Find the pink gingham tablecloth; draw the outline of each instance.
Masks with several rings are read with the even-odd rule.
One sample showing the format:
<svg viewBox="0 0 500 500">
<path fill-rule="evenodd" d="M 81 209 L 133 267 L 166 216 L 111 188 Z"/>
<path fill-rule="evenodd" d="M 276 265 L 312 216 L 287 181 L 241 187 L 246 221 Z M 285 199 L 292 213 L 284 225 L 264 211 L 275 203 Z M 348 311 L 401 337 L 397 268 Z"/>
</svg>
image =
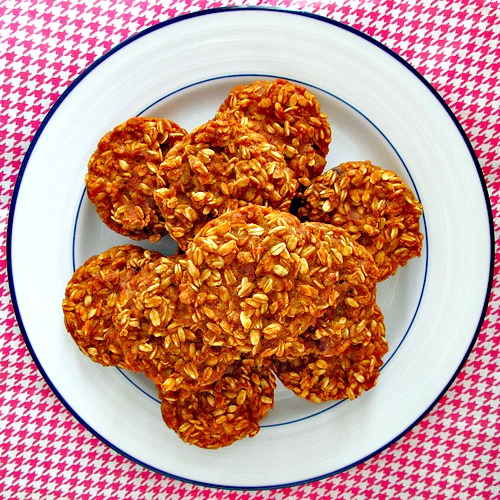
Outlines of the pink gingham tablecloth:
<svg viewBox="0 0 500 500">
<path fill-rule="evenodd" d="M 423 498 L 492 499 L 500 496 L 499 424 L 500 290 L 496 273 L 485 321 L 470 357 L 445 395 L 424 419 L 396 443 L 369 460 L 333 477 L 304 485 L 273 491 L 226 491 L 201 487 L 158 475 L 134 463 L 107 447 L 78 423 L 55 396 L 33 363 L 17 323 L 8 287 L 6 253 L 8 211 L 18 172 L 31 140 L 52 105 L 75 78 L 92 62 L 124 39 L 149 26 L 186 13 L 231 5 L 267 5 L 316 13 L 352 26 L 377 39 L 411 63 L 440 93 L 462 125 L 478 157 L 490 196 L 496 230 L 498 232 L 500 179 L 500 118 L 499 113 L 500 7 L 497 1 L 444 0 L 428 1 L 351 0 L 335 2 L 281 0 L 236 2 L 203 0 L 97 0 L 93 2 L 74 0 L 0 0 L 1 107 L 0 228 L 1 247 L 0 272 L 0 420 L 1 438 L 0 497 L 8 499 L 87 498 L 181 498 L 226 499 Z M 498 271 L 500 253 L 496 250 L 495 271 Z"/>
</svg>

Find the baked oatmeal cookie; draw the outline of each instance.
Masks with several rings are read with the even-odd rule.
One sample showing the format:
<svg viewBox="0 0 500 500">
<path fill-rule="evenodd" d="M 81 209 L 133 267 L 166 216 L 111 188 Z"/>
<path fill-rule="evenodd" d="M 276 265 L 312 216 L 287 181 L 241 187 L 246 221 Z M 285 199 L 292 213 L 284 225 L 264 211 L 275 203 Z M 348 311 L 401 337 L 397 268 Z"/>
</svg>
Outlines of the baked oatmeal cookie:
<svg viewBox="0 0 500 500">
<path fill-rule="evenodd" d="M 277 146 L 284 156 L 288 164 L 301 184 L 307 186 L 311 178 L 320 174 L 324 169 L 331 139 L 331 129 L 326 116 L 321 110 L 317 98 L 303 86 L 281 79 L 271 81 L 261 80 L 233 88 L 217 112 L 216 117 L 231 117 L 264 135 L 269 142 Z"/>
<path fill-rule="evenodd" d="M 236 362 L 228 368 L 222 377 L 211 385 L 194 391 L 183 390 L 165 393 L 159 388 L 162 416 L 167 426 L 175 431 L 184 442 L 204 448 L 214 449 L 227 446 L 246 437 L 253 437 L 260 431 L 259 423 L 274 405 L 275 377 L 267 363 L 261 359 L 247 358 Z"/>
<path fill-rule="evenodd" d="M 138 274 L 131 279 L 118 296 L 114 318 L 115 328 L 111 336 L 116 344 L 120 345 L 128 365 L 133 367 L 137 371 L 142 371 L 166 392 L 181 389 L 191 389 L 212 383 L 221 377 L 227 367 L 235 361 L 236 353 L 222 347 L 214 347 L 203 344 L 201 328 L 205 326 L 194 322 L 192 309 L 179 301 L 179 285 L 186 270 L 186 261 L 183 256 L 177 255 L 167 257 L 163 256 L 145 265 Z"/>
<path fill-rule="evenodd" d="M 241 352 L 262 356 L 282 355 L 301 333 L 314 324 L 327 307 L 334 304 L 337 296 L 336 288 L 342 265 L 342 253 L 351 254 L 352 239 L 341 236 L 334 241 L 326 231 L 322 242 L 312 230 L 304 229 L 295 216 L 261 206 L 249 205 L 238 210 L 229 212 L 207 224 L 195 237 L 186 252 L 188 271 L 181 286 L 181 300 L 191 304 L 200 323 L 213 325 L 211 330 L 204 335 L 205 343 L 230 346 Z"/>
<path fill-rule="evenodd" d="M 228 212 L 208 223 L 196 236 L 186 250 L 188 270 L 185 281 L 181 285 L 181 300 L 193 307 L 198 321 L 211 327 L 203 334 L 207 344 L 230 346 L 241 352 L 269 356 L 284 349 L 288 343 L 298 335 L 300 328 L 305 328 L 314 321 L 318 313 L 316 305 L 311 299 L 302 301 L 297 291 L 297 277 L 300 265 L 300 258 L 295 252 L 296 248 L 303 248 L 303 238 L 299 233 L 300 221 L 291 214 L 256 205 L 248 205 L 240 209 Z"/>
<path fill-rule="evenodd" d="M 303 356 L 292 357 L 285 359 L 275 359 L 275 370 L 278 377 L 285 387 L 291 390 L 298 396 L 314 402 L 318 402 L 348 398 L 352 400 L 361 395 L 362 391 L 367 391 L 376 385 L 382 364 L 382 358 L 387 353 L 388 347 L 385 337 L 385 328 L 382 314 L 378 306 L 375 305 L 364 310 L 364 317 L 358 324 L 354 323 L 354 335 L 349 334 L 349 345 L 339 344 L 339 355 L 327 356 L 312 352 Z M 362 327 L 363 331 L 360 339 L 357 329 Z"/>
<path fill-rule="evenodd" d="M 153 242 L 158 241 L 166 232 L 165 224 L 153 198 L 153 192 L 157 187 L 157 170 L 165 155 L 176 142 L 188 133 L 174 122 L 163 118 L 134 117 L 119 125 L 102 137 L 88 164 L 88 171 L 85 178 L 88 197 L 95 206 L 98 214 L 105 224 L 114 231 L 136 240 L 148 239 Z"/>
<path fill-rule="evenodd" d="M 112 248 L 96 256 L 91 257 L 75 271 L 66 288 L 62 306 L 66 328 L 82 352 L 94 361 L 106 366 L 118 366 L 122 368 L 134 369 L 125 359 L 121 346 L 109 340 L 114 336 L 114 325 L 112 320 L 119 294 L 129 281 L 145 266 L 159 257 L 159 253 L 145 250 L 134 245 L 125 245 Z"/>
<path fill-rule="evenodd" d="M 394 172 L 380 168 L 367 161 L 344 163 L 316 177 L 302 195 L 302 204 L 297 214 L 301 220 L 322 221 L 344 228 L 374 256 L 374 260 L 380 270 L 380 282 L 394 274 L 400 266 L 404 266 L 412 258 L 419 256 L 421 252 L 423 239 L 419 223 L 423 210 L 422 206 L 408 186 Z"/>
<path fill-rule="evenodd" d="M 307 257 L 310 273 L 310 279 L 325 285 L 325 289 L 319 291 L 330 296 L 327 307 L 317 321 L 300 335 L 285 352 L 285 356 L 297 356 L 312 353 L 323 356 L 338 355 L 352 343 L 359 343 L 365 340 L 366 328 L 365 329 L 366 318 L 376 302 L 376 288 L 379 272 L 370 253 L 362 246 L 355 242 L 345 230 L 331 225 L 317 222 L 305 222 L 300 226 L 307 235 L 307 239 L 316 249 L 316 255 L 321 257 L 314 266 L 314 259 Z M 329 287 L 327 269 L 336 271 Z"/>
<path fill-rule="evenodd" d="M 189 242 L 208 221 L 226 212 L 248 204 L 265 205 L 287 211 L 296 192 L 298 184 L 280 152 L 260 134 L 237 122 L 219 119 L 210 121 L 198 127 L 172 148 L 161 164 L 158 173 L 158 188 L 153 195 L 163 216 L 169 233 L 178 243 L 181 248 L 185 250 Z"/>
</svg>

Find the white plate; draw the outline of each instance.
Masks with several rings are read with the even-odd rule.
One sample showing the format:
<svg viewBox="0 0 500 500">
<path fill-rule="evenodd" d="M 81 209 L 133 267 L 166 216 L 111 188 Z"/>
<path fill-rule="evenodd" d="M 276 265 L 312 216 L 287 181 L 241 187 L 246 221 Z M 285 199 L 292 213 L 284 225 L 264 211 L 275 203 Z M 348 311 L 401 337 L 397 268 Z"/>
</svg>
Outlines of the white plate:
<svg viewBox="0 0 500 500">
<path fill-rule="evenodd" d="M 423 78 L 392 52 L 361 33 L 330 20 L 294 12 L 251 8 L 207 11 L 171 20 L 139 33 L 112 50 L 85 71 L 56 103 L 40 128 L 26 156 L 15 191 L 9 225 L 8 259 L 11 290 L 18 319 L 29 349 L 49 385 L 74 416 L 106 444 L 135 461 L 160 473 L 198 483 L 233 488 L 264 488 L 301 483 L 336 473 L 363 461 L 390 445 L 422 418 L 448 388 L 471 349 L 482 321 L 491 280 L 492 253 L 491 214 L 480 169 L 467 139 L 449 109 Z M 385 315 L 390 350 L 377 386 L 357 400 L 318 405 L 303 401 L 281 387 L 276 392 L 275 409 L 265 418 L 259 435 L 220 450 L 209 451 L 185 444 L 163 424 L 154 390 L 145 378 L 95 364 L 80 353 L 62 325 L 61 298 L 75 267 L 89 257 L 125 240 L 105 228 L 84 195 L 84 178 L 87 162 L 101 135 L 134 114 L 165 116 L 190 129 L 211 118 L 231 87 L 260 78 L 278 76 L 300 82 L 314 92 L 331 120 L 333 139 L 328 164 L 365 159 L 398 172 L 420 197 L 426 211 L 421 226 L 426 238 L 422 255 L 378 287 L 379 303 Z M 169 252 L 173 247 L 166 238 L 157 247 Z"/>
</svg>

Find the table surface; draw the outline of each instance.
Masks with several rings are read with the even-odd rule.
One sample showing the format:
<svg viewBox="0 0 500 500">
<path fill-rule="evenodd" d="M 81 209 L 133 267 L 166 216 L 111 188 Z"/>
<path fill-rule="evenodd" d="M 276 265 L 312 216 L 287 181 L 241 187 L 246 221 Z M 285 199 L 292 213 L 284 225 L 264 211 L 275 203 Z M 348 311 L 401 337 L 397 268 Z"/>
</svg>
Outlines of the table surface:
<svg viewBox="0 0 500 500">
<path fill-rule="evenodd" d="M 428 1 L 351 0 L 336 2 L 278 0 L 237 2 L 201 0 L 166 1 L 142 0 L 97 0 L 93 2 L 73 0 L 0 0 L 0 52 L 2 56 L 1 98 L 2 106 L 0 192 L 0 333 L 1 367 L 0 389 L 1 441 L 0 498 L 218 498 L 222 499 L 307 498 L 494 498 L 500 495 L 499 422 L 500 290 L 496 276 L 484 323 L 469 358 L 447 392 L 426 417 L 397 442 L 364 463 L 328 479 L 280 490 L 247 492 L 210 489 L 164 477 L 142 467 L 113 451 L 86 430 L 57 399 L 33 363 L 16 321 L 8 287 L 6 259 L 6 242 L 9 206 L 19 170 L 33 136 L 52 105 L 76 77 L 92 62 L 130 35 L 164 20 L 198 10 L 231 5 L 270 5 L 319 14 L 354 27 L 386 45 L 412 64 L 443 97 L 468 135 L 482 169 L 491 200 L 495 227 L 498 231 L 500 180 L 500 120 L 499 111 L 500 7 L 497 1 L 446 0 Z M 494 271 L 498 271 L 500 254 L 497 250 Z"/>
</svg>

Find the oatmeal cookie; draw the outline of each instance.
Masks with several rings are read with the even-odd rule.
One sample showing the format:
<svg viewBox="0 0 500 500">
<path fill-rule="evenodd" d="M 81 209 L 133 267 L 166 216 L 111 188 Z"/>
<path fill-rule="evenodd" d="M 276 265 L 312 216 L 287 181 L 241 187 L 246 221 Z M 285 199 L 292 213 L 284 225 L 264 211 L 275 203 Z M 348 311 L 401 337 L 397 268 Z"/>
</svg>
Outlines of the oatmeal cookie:
<svg viewBox="0 0 500 500">
<path fill-rule="evenodd" d="M 111 336 L 116 344 L 120 345 L 128 365 L 133 367 L 137 371 L 142 371 L 166 392 L 181 389 L 192 389 L 212 383 L 220 378 L 227 367 L 235 361 L 236 355 L 223 347 L 214 347 L 204 344 L 200 329 L 203 325 L 194 322 L 192 309 L 179 301 L 179 285 L 186 270 L 186 262 L 183 256 L 177 255 L 167 257 L 163 256 L 150 262 L 142 268 L 140 272 L 130 280 L 120 293 L 117 301 L 114 318 L 115 328 Z"/>
<path fill-rule="evenodd" d="M 304 328 L 314 321 L 317 314 L 316 307 L 312 300 L 302 302 L 297 290 L 297 278 L 301 259 L 294 250 L 303 246 L 303 238 L 299 233 L 300 221 L 291 214 L 256 205 L 249 205 L 240 209 L 229 212 L 209 222 L 196 236 L 186 250 L 188 269 L 185 282 L 181 284 L 181 300 L 193 306 L 198 322 L 212 326 L 204 335 L 205 342 L 211 345 L 226 345 L 242 352 L 269 356 L 284 349 L 288 342 L 297 336 L 299 324 L 305 323 Z"/>
<path fill-rule="evenodd" d="M 165 223 L 153 198 L 153 192 L 157 187 L 157 170 L 164 156 L 177 141 L 186 135 L 186 131 L 170 120 L 159 118 L 136 117 L 128 120 L 103 136 L 99 142 L 97 149 L 90 159 L 85 179 L 88 197 L 95 206 L 98 214 L 105 224 L 114 231 L 136 240 L 148 239 L 153 242 L 158 241 L 166 232 Z"/>
<path fill-rule="evenodd" d="M 385 328 L 382 313 L 376 304 L 369 308 L 365 308 L 363 319 L 353 325 L 354 330 L 348 334 L 349 345 L 339 341 L 339 355 L 327 356 L 314 352 L 302 356 L 292 357 L 285 359 L 275 359 L 275 370 L 278 377 L 285 387 L 291 390 L 298 396 L 314 402 L 318 402 L 348 398 L 352 400 L 361 395 L 362 391 L 366 391 L 375 386 L 383 363 L 382 358 L 387 353 L 388 347 L 385 337 Z M 341 316 L 347 319 L 349 315 L 336 310 L 333 315 L 337 319 Z"/>
<path fill-rule="evenodd" d="M 116 366 L 133 369 L 126 361 L 121 346 L 110 340 L 114 335 L 114 325 L 112 320 L 119 294 L 129 281 L 145 266 L 150 262 L 158 258 L 160 254 L 131 245 L 124 245 L 112 248 L 96 256 L 91 257 L 75 271 L 66 288 L 62 305 L 64 316 L 64 321 L 66 328 L 82 352 L 94 361 L 106 366 Z"/>
<path fill-rule="evenodd" d="M 276 145 L 283 154 L 288 164 L 301 184 L 308 186 L 311 178 L 320 174 L 324 169 L 331 139 L 331 130 L 325 114 L 321 112 L 320 105 L 316 97 L 302 86 L 283 79 L 278 79 L 271 81 L 260 80 L 250 84 L 237 86 L 231 91 L 217 112 L 216 117 L 231 117 L 264 135 L 269 142 Z"/>
<path fill-rule="evenodd" d="M 404 266 L 411 258 L 419 256 L 422 248 L 423 236 L 420 230 L 419 222 L 423 209 L 413 193 L 394 172 L 382 169 L 367 161 L 344 163 L 315 178 L 302 195 L 302 204 L 297 214 L 301 220 L 322 221 L 344 228 L 374 256 L 374 260 L 380 270 L 380 281 L 394 274 L 400 266 Z"/>
<path fill-rule="evenodd" d="M 285 352 L 285 356 L 293 357 L 312 353 L 323 356 L 331 356 L 340 354 L 352 343 L 364 342 L 367 331 L 365 327 L 366 320 L 376 302 L 376 288 L 379 272 L 370 253 L 362 246 L 355 242 L 349 234 L 341 228 L 318 222 L 305 222 L 300 226 L 307 235 L 308 241 L 317 249 L 316 253 L 320 258 L 314 267 L 310 256 L 307 261 L 311 271 L 310 279 L 327 286 L 319 292 L 329 295 L 328 306 L 315 323 L 302 333 L 297 338 Z M 335 274 L 329 287 L 327 269 L 334 270 Z"/>
<path fill-rule="evenodd" d="M 341 236 L 337 239 L 330 238 L 330 233 L 325 232 L 325 241 L 321 241 L 313 230 L 303 229 L 297 218 L 290 214 L 259 206 L 249 205 L 238 210 L 229 212 L 207 224 L 195 237 L 186 252 L 188 271 L 181 286 L 181 299 L 191 304 L 200 323 L 213 324 L 212 329 L 204 335 L 205 343 L 230 346 L 241 352 L 262 356 L 281 355 L 296 340 L 298 335 L 314 324 L 327 307 L 334 304 L 337 294 L 335 290 L 342 265 L 342 253 L 350 254 L 352 241 Z"/>
<path fill-rule="evenodd" d="M 242 438 L 255 436 L 260 430 L 259 423 L 273 406 L 274 400 L 275 378 L 269 366 L 261 359 L 248 358 L 236 362 L 228 368 L 222 377 L 211 385 L 192 391 L 183 390 L 165 393 L 159 388 L 162 416 L 167 426 L 175 431 L 183 441 L 204 448 L 214 449 L 227 446 Z"/>
<path fill-rule="evenodd" d="M 178 243 L 181 248 L 185 250 L 189 242 L 208 221 L 230 210 L 249 204 L 264 205 L 287 211 L 296 192 L 298 184 L 280 152 L 260 134 L 239 123 L 226 120 L 212 120 L 197 128 L 174 146 L 166 156 L 158 171 L 158 188 L 155 192 L 154 197 L 166 223 L 169 233 Z"/>
</svg>

